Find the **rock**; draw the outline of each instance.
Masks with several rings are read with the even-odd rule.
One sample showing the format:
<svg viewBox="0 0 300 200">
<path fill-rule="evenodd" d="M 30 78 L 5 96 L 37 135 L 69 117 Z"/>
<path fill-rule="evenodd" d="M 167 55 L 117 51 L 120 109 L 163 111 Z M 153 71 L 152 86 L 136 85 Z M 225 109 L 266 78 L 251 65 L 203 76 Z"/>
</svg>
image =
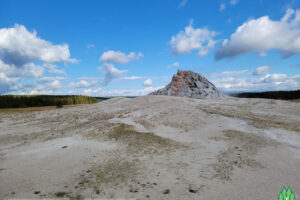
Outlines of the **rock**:
<svg viewBox="0 0 300 200">
<path fill-rule="evenodd" d="M 206 78 L 199 74 L 191 71 L 184 71 L 178 70 L 177 74 L 173 75 L 172 82 L 167 85 L 163 88 L 149 94 L 150 95 L 160 95 L 177 96 L 193 98 L 215 98 L 222 97 L 222 95 L 213 84 L 206 79 Z"/>
<path fill-rule="evenodd" d="M 189 192 L 192 193 L 197 193 L 203 186 L 204 188 L 204 185 L 200 185 L 200 187 L 196 187 L 195 185 L 189 185 Z"/>
</svg>

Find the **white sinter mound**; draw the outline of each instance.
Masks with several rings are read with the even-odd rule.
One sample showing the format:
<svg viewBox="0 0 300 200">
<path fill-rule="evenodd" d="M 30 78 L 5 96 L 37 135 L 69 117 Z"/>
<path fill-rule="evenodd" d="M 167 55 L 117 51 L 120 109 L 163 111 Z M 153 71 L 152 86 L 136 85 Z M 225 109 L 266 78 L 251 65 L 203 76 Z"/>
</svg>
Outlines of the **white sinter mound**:
<svg viewBox="0 0 300 200">
<path fill-rule="evenodd" d="M 208 98 L 217 98 L 222 96 L 215 86 L 210 82 L 203 76 L 197 73 L 190 71 L 182 71 L 178 70 L 177 74 L 174 75 L 171 82 L 166 86 L 165 87 L 154 92 L 150 93 L 150 95 L 160 95 L 177 96 L 193 98 L 201 98 L 199 99 Z"/>
<path fill-rule="evenodd" d="M 298 199 L 300 187 L 300 102 L 263 99 L 229 98 L 197 99 L 182 97 L 149 95 L 132 99 L 126 98 L 115 98 L 95 104 L 75 107 L 33 112 L 13 112 L 0 110 L 0 199 L 55 199 L 59 198 L 72 199 L 145 199 L 188 200 L 211 199 L 217 200 L 230 199 L 254 200 L 261 199 L 276 199 L 283 186 L 290 186 Z"/>
</svg>

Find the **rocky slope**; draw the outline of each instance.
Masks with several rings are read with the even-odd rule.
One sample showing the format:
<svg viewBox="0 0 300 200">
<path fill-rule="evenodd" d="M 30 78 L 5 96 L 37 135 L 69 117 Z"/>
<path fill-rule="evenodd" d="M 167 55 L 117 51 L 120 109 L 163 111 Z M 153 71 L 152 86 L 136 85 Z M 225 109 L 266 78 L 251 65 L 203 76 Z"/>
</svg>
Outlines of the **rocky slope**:
<svg viewBox="0 0 300 200">
<path fill-rule="evenodd" d="M 221 94 L 214 85 L 201 75 L 197 73 L 195 73 L 191 71 L 184 71 L 178 70 L 177 74 L 173 75 L 172 81 L 168 85 L 163 88 L 149 94 L 150 95 L 160 95 L 177 96 L 195 98 L 214 98 L 221 97 Z"/>
</svg>

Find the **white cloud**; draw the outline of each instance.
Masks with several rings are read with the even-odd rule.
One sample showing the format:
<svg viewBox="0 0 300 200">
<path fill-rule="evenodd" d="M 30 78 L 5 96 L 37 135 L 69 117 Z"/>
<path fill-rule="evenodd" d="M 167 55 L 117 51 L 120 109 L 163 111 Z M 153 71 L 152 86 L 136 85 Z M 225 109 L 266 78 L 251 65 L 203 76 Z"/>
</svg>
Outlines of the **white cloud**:
<svg viewBox="0 0 300 200">
<path fill-rule="evenodd" d="M 231 0 L 228 2 L 232 5 L 236 5 L 237 4 L 239 0 Z"/>
<path fill-rule="evenodd" d="M 15 66 L 19 66 L 36 61 L 39 61 L 47 63 L 68 62 L 74 62 L 75 60 L 70 58 L 69 48 L 67 44 L 58 45 L 54 45 L 49 42 L 38 37 L 36 31 L 30 32 L 22 25 L 16 25 L 12 28 L 4 28 L 0 29 L 0 59 L 5 63 L 10 64 L 14 64 Z"/>
<path fill-rule="evenodd" d="M 289 8 L 286 10 L 286 12 L 285 16 L 281 19 L 281 21 L 286 22 L 291 18 L 294 13 L 295 15 L 295 11 L 293 9 Z"/>
<path fill-rule="evenodd" d="M 103 62 L 115 64 L 123 64 L 128 63 L 134 60 L 138 60 L 139 58 L 143 57 L 143 54 L 141 53 L 130 52 L 130 53 L 126 55 L 125 53 L 119 51 L 115 51 L 111 50 L 109 51 L 107 51 L 102 54 L 99 60 L 101 62 Z"/>
<path fill-rule="evenodd" d="M 64 80 L 67 78 L 63 77 L 55 76 L 57 77 L 42 77 L 37 79 L 38 82 L 51 82 L 57 80 Z"/>
<path fill-rule="evenodd" d="M 70 88 L 89 88 L 94 86 L 99 82 L 97 81 L 88 82 L 85 80 L 81 80 L 78 82 L 72 82 L 67 86 Z"/>
<path fill-rule="evenodd" d="M 82 93 L 83 95 L 92 96 L 97 96 L 102 90 L 102 88 L 98 88 L 94 89 L 85 89 Z"/>
<path fill-rule="evenodd" d="M 216 34 L 215 32 L 211 31 L 206 28 L 201 29 L 199 28 L 194 29 L 191 23 L 190 25 L 186 26 L 184 30 L 185 31 L 180 31 L 176 36 L 172 36 L 172 38 L 170 42 L 169 43 L 171 46 L 173 54 L 177 55 L 181 54 L 185 54 L 189 53 L 193 50 L 198 50 L 198 56 L 202 57 L 203 56 L 207 54 L 209 50 L 213 48 L 216 42 L 212 39 Z"/>
<path fill-rule="evenodd" d="M 169 69 L 175 67 L 173 68 L 177 68 L 181 65 L 177 62 L 172 63 L 174 64 L 168 65 L 167 69 L 168 67 Z"/>
<path fill-rule="evenodd" d="M 263 82 L 268 83 L 274 83 L 276 84 L 281 83 L 287 80 L 288 78 L 288 76 L 284 74 L 268 74 L 260 80 Z"/>
<path fill-rule="evenodd" d="M 54 80 L 45 84 L 44 88 L 49 89 L 56 89 L 61 88 L 61 85 L 59 80 Z"/>
<path fill-rule="evenodd" d="M 181 8 L 185 6 L 188 1 L 189 0 L 181 0 L 180 5 L 179 3 L 178 8 Z"/>
<path fill-rule="evenodd" d="M 58 69 L 56 65 L 47 63 L 46 62 L 43 66 L 47 68 L 49 73 L 56 74 L 66 75 L 66 72 L 64 70 L 60 69 Z"/>
<path fill-rule="evenodd" d="M 43 90 L 39 88 L 37 89 L 30 90 L 30 92 L 23 93 L 23 94 L 38 95 L 58 95 L 60 94 L 54 91 L 56 90 L 47 89 Z"/>
<path fill-rule="evenodd" d="M 44 72 L 44 69 L 40 66 L 36 65 L 32 63 L 27 63 L 29 64 L 25 64 L 22 69 L 18 68 L 14 68 L 19 70 L 16 70 L 20 72 L 21 73 L 17 76 L 22 77 L 28 77 L 37 78 L 42 76 Z"/>
<path fill-rule="evenodd" d="M 92 88 L 86 89 L 85 89 L 82 91 L 74 90 L 68 91 L 68 94 L 74 94 L 78 95 L 80 94 L 90 96 L 137 96 L 146 95 L 152 92 L 162 88 L 162 87 L 155 87 L 149 86 L 151 87 L 146 87 L 142 89 L 128 89 L 130 88 L 123 89 L 111 90 L 107 90 L 100 88 L 90 89 Z"/>
<path fill-rule="evenodd" d="M 0 58 L 0 73 L 2 73 L 6 75 L 8 77 L 14 78 L 18 78 L 18 79 L 22 77 L 36 78 L 42 76 L 44 71 L 44 69 L 40 66 L 36 65 L 32 63 L 25 64 L 22 68 L 16 67 L 15 65 L 9 64 L 5 64 Z"/>
<path fill-rule="evenodd" d="M 161 88 L 163 87 L 157 87 L 155 88 L 151 87 L 147 87 L 143 89 L 129 89 L 111 90 L 102 90 L 100 94 L 100 96 L 137 96 L 146 95 L 152 92 Z"/>
<path fill-rule="evenodd" d="M 227 71 L 219 73 L 213 73 L 208 75 L 208 77 L 216 78 L 221 77 L 232 77 L 244 75 L 248 75 L 251 74 L 255 76 L 259 75 L 263 75 L 268 74 L 270 70 L 269 66 L 263 66 L 259 67 L 254 70 L 248 70 L 232 71 Z"/>
<path fill-rule="evenodd" d="M 135 76 L 131 76 L 129 77 L 122 77 L 121 80 L 138 80 L 145 79 L 145 77 Z"/>
<path fill-rule="evenodd" d="M 16 25 L 11 28 L 4 28 L 0 29 L 0 72 L 2 79 L 0 82 L 0 94 L 18 90 L 27 90 L 44 91 L 53 89 L 54 90 L 61 87 L 60 80 L 44 81 L 40 78 L 43 76 L 45 68 L 47 69 L 49 73 L 60 74 L 66 74 L 64 70 L 60 70 L 52 63 L 57 63 L 61 62 L 66 63 L 71 62 L 75 62 L 78 60 L 70 58 L 69 46 L 66 44 L 55 45 L 48 41 L 39 38 L 36 31 L 30 32 L 22 25 Z M 45 85 L 39 86 L 17 84 L 18 82 L 23 80 L 27 78 L 33 79 Z M 41 65 L 37 65 L 36 62 L 41 63 Z"/>
<path fill-rule="evenodd" d="M 221 11 L 225 10 L 226 6 L 226 4 L 225 3 L 221 3 L 219 9 L 219 11 Z"/>
<path fill-rule="evenodd" d="M 127 71 L 125 70 L 120 70 L 116 68 L 115 68 L 113 64 L 105 63 L 104 63 L 102 67 L 104 71 L 104 85 L 106 85 L 114 79 L 115 79 L 124 75 Z"/>
<path fill-rule="evenodd" d="M 145 80 L 143 84 L 144 87 L 148 87 L 152 86 L 153 82 L 152 79 L 149 78 Z"/>
<path fill-rule="evenodd" d="M 237 76 L 247 74 L 249 74 L 253 71 L 249 70 L 242 70 L 240 71 L 227 71 L 219 73 L 214 73 L 207 75 L 210 77 L 224 77 L 233 76 Z"/>
<path fill-rule="evenodd" d="M 227 57 L 233 57 L 251 52 L 258 52 L 260 55 L 265 56 L 267 50 L 273 49 L 278 50 L 281 55 L 285 58 L 291 56 L 295 54 L 300 54 L 300 10 L 295 11 L 291 9 L 288 9 L 284 17 L 280 21 L 276 21 L 270 20 L 268 16 L 264 16 L 260 18 L 256 19 L 252 19 L 246 22 L 238 28 L 231 36 L 229 40 L 227 39 L 224 40 L 222 46 L 219 47 L 216 52 L 215 57 L 218 60 Z"/>
<path fill-rule="evenodd" d="M 8 92 L 10 87 L 12 87 L 18 80 L 18 78 L 11 77 L 7 77 L 6 74 L 0 72 L 0 94 Z"/>
<path fill-rule="evenodd" d="M 130 52 L 130 53 L 126 55 L 125 53 L 119 51 L 115 51 L 111 50 L 103 53 L 99 59 L 100 62 L 104 62 L 103 66 L 101 66 L 97 69 L 105 71 L 104 72 L 104 77 L 103 84 L 106 85 L 114 79 L 116 79 L 122 76 L 126 73 L 127 73 L 127 70 L 120 70 L 115 67 L 114 64 L 123 64 L 128 63 L 132 61 L 137 60 L 142 57 L 143 57 L 143 54 L 141 53 Z M 125 77 L 119 79 L 121 80 L 134 80 L 141 79 L 141 77 L 137 77 L 133 76 L 134 77 Z"/>
<path fill-rule="evenodd" d="M 220 79 L 216 80 L 212 80 L 212 81 L 216 86 L 220 90 L 228 92 L 241 91 L 247 92 L 248 91 L 262 91 L 285 90 L 290 90 L 299 89 L 300 87 L 300 75 L 296 75 L 290 77 L 285 74 L 268 74 L 263 77 L 260 78 L 256 76 L 252 76 L 251 78 L 247 77 L 246 78 L 230 77 Z"/>
<path fill-rule="evenodd" d="M 25 78 L 35 78 L 35 79 L 40 77 L 43 75 L 44 69 L 40 66 L 30 63 L 26 64 L 21 67 L 18 67 L 12 64 L 8 64 L 4 63 L 0 58 L 0 78 L 1 76 L 0 85 L 0 94 L 5 93 L 10 91 L 11 89 L 20 79 Z"/>
<path fill-rule="evenodd" d="M 253 73 L 253 75 L 263 75 L 269 73 L 270 69 L 269 66 L 260 66 L 262 67 L 258 67 Z"/>
<path fill-rule="evenodd" d="M 65 78 L 63 77 L 44 77 L 37 80 L 39 81 L 38 82 L 43 84 L 41 85 L 33 85 L 27 84 L 29 85 L 20 84 L 16 84 L 11 87 L 11 91 L 14 91 L 15 94 L 51 94 L 59 94 L 56 90 L 62 88 L 60 80 L 62 80 Z"/>
</svg>

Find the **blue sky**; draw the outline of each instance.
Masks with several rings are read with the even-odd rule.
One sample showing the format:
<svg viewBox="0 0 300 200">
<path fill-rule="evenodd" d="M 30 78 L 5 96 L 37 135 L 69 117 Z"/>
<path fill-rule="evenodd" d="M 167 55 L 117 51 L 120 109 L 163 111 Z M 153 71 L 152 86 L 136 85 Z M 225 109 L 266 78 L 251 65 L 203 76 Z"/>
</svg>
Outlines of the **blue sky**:
<svg viewBox="0 0 300 200">
<path fill-rule="evenodd" d="M 96 96 L 143 95 L 166 85 L 178 69 L 195 71 L 205 76 L 223 92 L 248 91 L 283 90 L 300 89 L 300 0 L 255 0 L 251 1 L 237 0 L 200 1 L 196 0 L 101 0 L 103 1 L 49 0 L 0 0 L 0 94 L 80 94 Z"/>
</svg>

